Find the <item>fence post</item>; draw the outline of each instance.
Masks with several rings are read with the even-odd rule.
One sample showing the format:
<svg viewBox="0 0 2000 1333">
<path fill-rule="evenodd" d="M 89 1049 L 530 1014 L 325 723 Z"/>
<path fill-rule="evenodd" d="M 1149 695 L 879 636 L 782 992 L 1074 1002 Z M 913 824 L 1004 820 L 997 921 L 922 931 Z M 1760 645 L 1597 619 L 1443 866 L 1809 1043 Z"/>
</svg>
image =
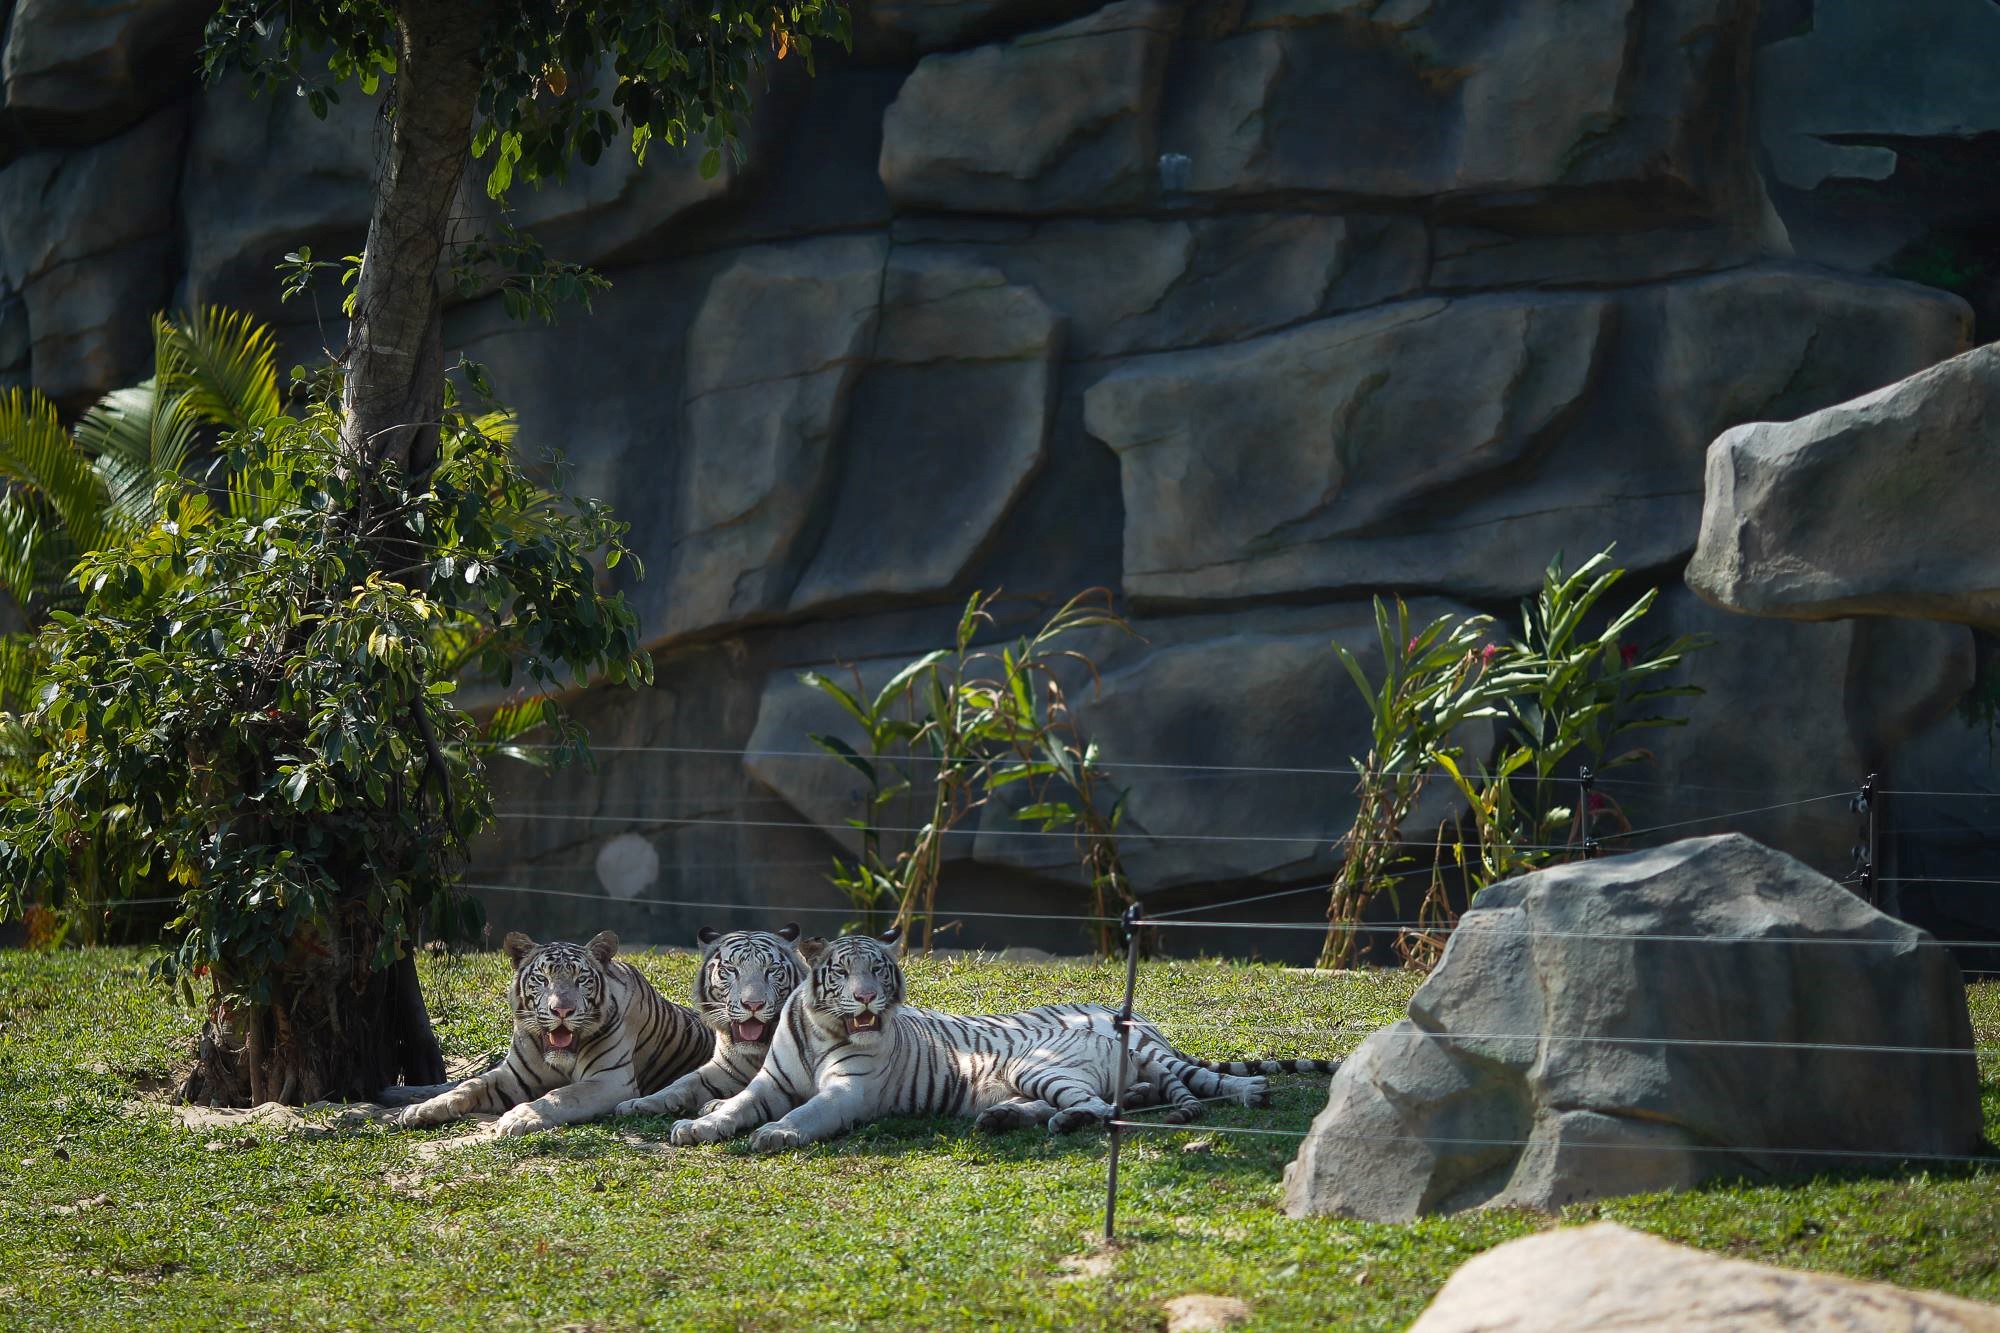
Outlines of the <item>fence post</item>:
<svg viewBox="0 0 2000 1333">
<path fill-rule="evenodd" d="M 1125 1112 L 1126 1066 L 1129 1055 L 1135 996 L 1141 907 L 1136 902 L 1127 907 L 1121 919 L 1125 945 L 1127 966 L 1124 998 L 1116 1025 L 1120 1034 L 1119 1056 L 1115 1076 L 1114 1116 L 1109 1129 L 1110 1144 L 1104 1229 L 1104 1239 L 1108 1243 L 1114 1240 L 1119 1166 L 1122 1135 L 1121 1122 Z"/>
<path fill-rule="evenodd" d="M 1579 834 L 1579 842 L 1584 860 L 1596 857 L 1598 846 L 1592 835 L 1591 812 L 1591 798 L 1594 787 L 1595 775 L 1593 768 L 1587 765 L 1580 768 L 1578 776 L 1577 827 Z"/>
<path fill-rule="evenodd" d="M 1879 773 L 1870 773 L 1864 777 L 1850 808 L 1862 818 L 1860 833 L 1863 842 L 1856 850 L 1858 861 L 1858 890 L 1866 903 L 1879 907 L 1878 791 Z"/>
</svg>

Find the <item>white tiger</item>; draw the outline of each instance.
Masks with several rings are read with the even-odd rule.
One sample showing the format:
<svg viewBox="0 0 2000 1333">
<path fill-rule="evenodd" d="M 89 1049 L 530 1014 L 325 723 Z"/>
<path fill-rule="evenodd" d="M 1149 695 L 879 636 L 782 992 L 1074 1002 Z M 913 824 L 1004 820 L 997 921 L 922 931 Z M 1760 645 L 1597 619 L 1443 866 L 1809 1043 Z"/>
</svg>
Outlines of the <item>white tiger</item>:
<svg viewBox="0 0 2000 1333">
<path fill-rule="evenodd" d="M 796 945 L 801 928 L 789 922 L 777 931 L 734 931 L 724 934 L 704 925 L 696 935 L 703 952 L 692 990 L 696 1011 L 716 1036 L 714 1052 L 708 1063 L 652 1094 L 619 1102 L 616 1115 L 687 1114 L 705 1109 L 710 1103 L 741 1091 L 762 1067 L 781 1011 L 807 972 Z"/>
<path fill-rule="evenodd" d="M 640 972 L 615 956 L 619 941 L 606 930 L 581 946 L 563 941 L 539 945 L 519 931 L 506 936 L 502 947 L 516 967 L 510 991 L 515 1015 L 513 1043 L 504 1064 L 400 1112 L 393 1123 L 408 1127 L 440 1124 L 478 1113 L 504 1112 L 494 1128 L 501 1135 L 519 1134 L 603 1116 L 622 1100 L 673 1080 L 706 1061 L 715 1037 L 692 1011 L 665 1000 Z"/>
<path fill-rule="evenodd" d="M 763 1068 L 744 1090 L 699 1118 L 675 1123 L 669 1137 L 677 1146 L 717 1142 L 757 1125 L 751 1148 L 770 1151 L 817 1141 L 883 1115 L 926 1112 L 975 1117 L 977 1128 L 996 1130 L 1041 1122 L 1057 1133 L 1109 1118 L 1119 1074 L 1116 1029 L 1098 1026 L 1101 1018 L 1115 1023 L 1115 1013 L 1090 1006 L 1053 1006 L 1020 1014 L 967 1019 L 908 1006 L 892 930 L 882 938 L 850 934 L 832 941 L 812 962 L 807 983 L 795 991 L 782 1015 Z M 1199 1113 L 1201 1096 L 1225 1096 L 1250 1106 L 1268 1099 L 1266 1079 L 1216 1073 L 1181 1055 L 1150 1025 L 1136 1022 L 1124 1081 L 1146 1080 L 1151 1099 L 1171 1106 L 1170 1120 L 1189 1120 Z"/>
</svg>

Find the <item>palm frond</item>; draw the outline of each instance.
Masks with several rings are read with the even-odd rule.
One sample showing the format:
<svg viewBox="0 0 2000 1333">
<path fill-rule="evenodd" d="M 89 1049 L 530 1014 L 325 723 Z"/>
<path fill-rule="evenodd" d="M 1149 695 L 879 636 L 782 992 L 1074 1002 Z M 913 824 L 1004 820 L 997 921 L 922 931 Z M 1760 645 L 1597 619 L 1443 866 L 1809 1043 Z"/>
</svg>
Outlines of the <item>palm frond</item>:
<svg viewBox="0 0 2000 1333">
<path fill-rule="evenodd" d="M 0 634 L 0 718 L 23 711 L 30 706 L 45 660 L 37 639 L 31 633 Z"/>
<path fill-rule="evenodd" d="M 155 378 L 135 387 L 114 391 L 89 410 L 75 428 L 76 442 L 94 456 L 107 490 L 106 536 L 119 537 L 149 528 L 161 518 L 161 487 L 188 488 L 186 469 L 201 423 L 194 408 L 192 392 L 163 392 Z"/>
<path fill-rule="evenodd" d="M 100 545 L 108 493 L 88 453 L 79 448 L 62 426 L 53 405 L 36 393 L 13 388 L 0 397 L 0 477 L 32 490 L 44 500 L 77 550 L 88 550 Z"/>
<path fill-rule="evenodd" d="M 164 389 L 187 393 L 195 416 L 229 431 L 246 431 L 264 425 L 283 411 L 276 369 L 276 343 L 270 329 L 247 314 L 211 306 L 177 321 L 155 318 L 156 364 Z"/>
</svg>

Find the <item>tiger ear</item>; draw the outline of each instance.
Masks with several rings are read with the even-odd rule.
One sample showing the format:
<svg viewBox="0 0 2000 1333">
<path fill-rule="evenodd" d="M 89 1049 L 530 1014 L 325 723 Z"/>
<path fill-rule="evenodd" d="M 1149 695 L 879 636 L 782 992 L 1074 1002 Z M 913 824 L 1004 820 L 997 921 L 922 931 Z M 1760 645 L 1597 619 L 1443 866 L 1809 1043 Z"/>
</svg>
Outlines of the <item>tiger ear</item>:
<svg viewBox="0 0 2000 1333">
<path fill-rule="evenodd" d="M 504 937 L 502 948 L 512 964 L 518 969 L 523 960 L 538 947 L 535 941 L 524 933 L 515 930 Z"/>
<path fill-rule="evenodd" d="M 695 934 L 699 944 L 704 947 L 711 944 L 721 936 L 721 932 L 710 926 L 702 925 Z"/>
<path fill-rule="evenodd" d="M 810 965 L 827 949 L 827 941 L 819 937 L 811 937 L 798 942 L 797 950 L 802 960 Z"/>
<path fill-rule="evenodd" d="M 612 931 L 601 931 L 590 939 L 585 948 L 597 961 L 601 965 L 606 965 L 612 960 L 618 950 L 618 938 Z"/>
<path fill-rule="evenodd" d="M 800 938 L 801 929 L 797 922 L 788 922 L 779 928 L 775 933 L 789 944 L 795 942 Z"/>
<path fill-rule="evenodd" d="M 893 945 L 901 938 L 902 931 L 900 926 L 893 926 L 876 937 L 883 943 Z"/>
</svg>

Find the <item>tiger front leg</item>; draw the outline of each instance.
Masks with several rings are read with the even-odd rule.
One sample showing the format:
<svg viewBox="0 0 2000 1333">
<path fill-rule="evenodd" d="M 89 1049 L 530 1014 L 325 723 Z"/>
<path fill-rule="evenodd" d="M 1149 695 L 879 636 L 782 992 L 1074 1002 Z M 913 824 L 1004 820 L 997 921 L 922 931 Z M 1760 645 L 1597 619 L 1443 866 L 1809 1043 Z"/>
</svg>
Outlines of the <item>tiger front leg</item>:
<svg viewBox="0 0 2000 1333">
<path fill-rule="evenodd" d="M 433 1126 L 463 1119 L 471 1115 L 505 1112 L 510 1104 L 498 1085 L 496 1075 L 503 1071 L 496 1070 L 493 1074 L 479 1076 L 464 1081 L 429 1099 L 403 1109 L 390 1121 L 394 1126 L 408 1128 Z"/>
<path fill-rule="evenodd" d="M 669 1141 L 676 1146 L 691 1146 L 721 1142 L 771 1118 L 755 1081 L 740 1093 L 707 1110 L 699 1118 L 679 1120 L 669 1129 Z"/>
<path fill-rule="evenodd" d="M 556 1088 L 538 1099 L 512 1108 L 494 1125 L 494 1132 L 501 1136 L 515 1136 L 606 1116 L 623 1098 L 636 1091 L 628 1070 L 621 1070 L 619 1077 L 592 1079 Z"/>
<path fill-rule="evenodd" d="M 844 1132 L 862 1118 L 863 1100 L 861 1094 L 845 1089 L 831 1089 L 818 1093 L 780 1119 L 757 1130 L 750 1140 L 751 1150 L 758 1152 L 773 1152 L 806 1145 Z"/>
<path fill-rule="evenodd" d="M 714 1072 L 711 1066 L 686 1075 L 652 1094 L 621 1101 L 613 1113 L 619 1116 L 646 1115 L 683 1115 L 713 1108 L 716 1089 L 714 1080 L 704 1076 Z"/>
</svg>

